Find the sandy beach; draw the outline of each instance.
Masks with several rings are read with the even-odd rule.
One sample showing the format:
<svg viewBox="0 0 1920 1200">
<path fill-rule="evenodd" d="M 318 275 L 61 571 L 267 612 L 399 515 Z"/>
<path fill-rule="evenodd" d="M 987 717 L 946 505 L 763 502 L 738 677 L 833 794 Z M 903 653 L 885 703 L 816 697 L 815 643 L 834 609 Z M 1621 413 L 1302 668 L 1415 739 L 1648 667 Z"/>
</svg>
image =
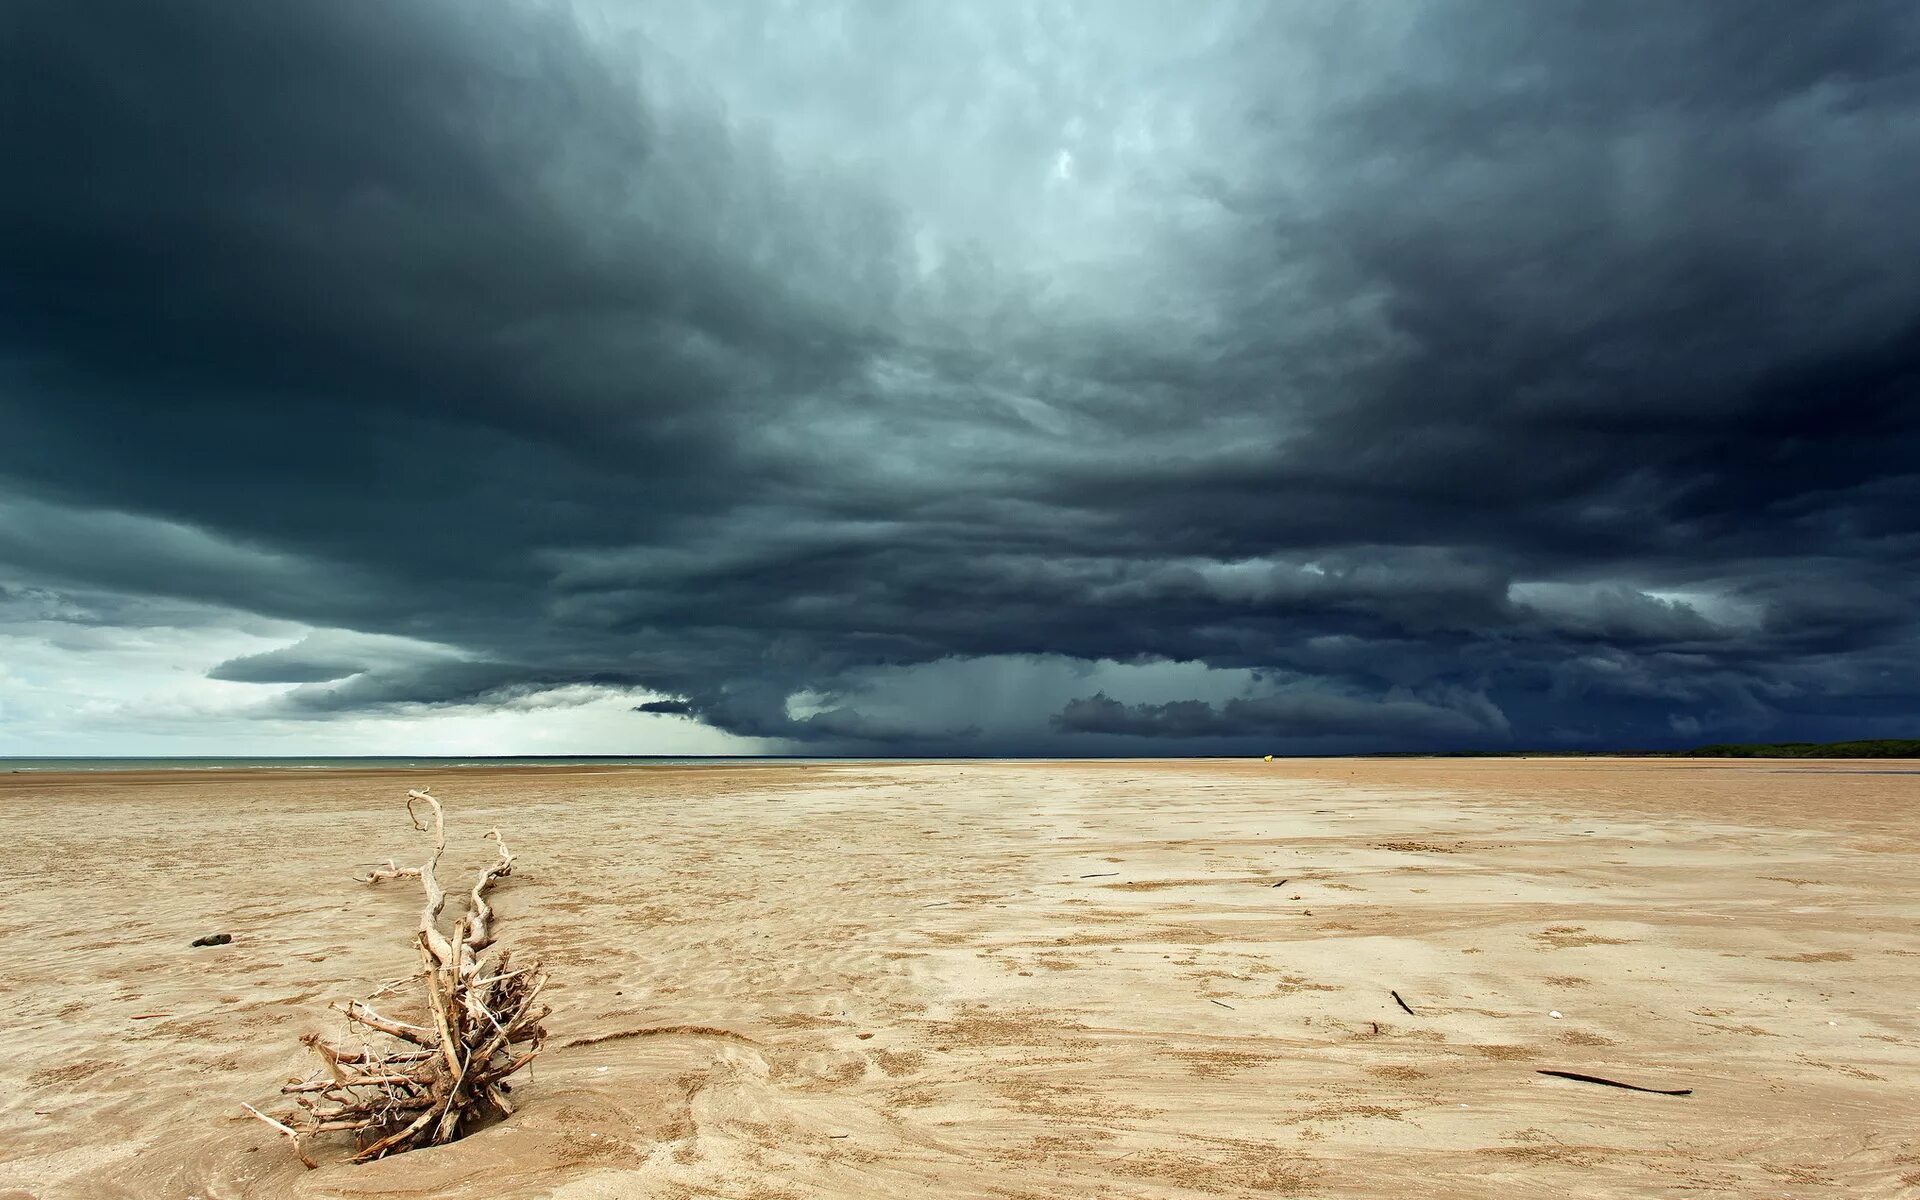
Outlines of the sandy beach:
<svg viewBox="0 0 1920 1200">
<path fill-rule="evenodd" d="M 0 1197 L 1203 1197 L 1894 1197 L 1920 1190 L 1920 778 L 1891 764 L 1625 760 L 1301 760 L 28 774 L 0 776 L 13 853 L 0 958 L 10 1051 L 0 1062 Z M 350 876 L 388 857 L 421 858 L 400 797 L 428 784 L 448 806 L 450 887 L 491 855 L 479 833 L 497 824 L 520 858 L 497 894 L 502 941 L 552 969 L 552 1042 L 515 1089 L 518 1115 L 461 1143 L 356 1167 L 346 1142 L 317 1141 L 311 1172 L 240 1103 L 279 1107 L 278 1084 L 310 1068 L 301 1033 L 345 1031 L 329 1007 L 410 972 L 416 884 L 357 885 Z M 1545 1076 L 1541 1069 L 1586 1073 L 1691 1095 L 1664 1096 Z M 232 944 L 191 950 L 192 939 L 218 931 Z"/>
</svg>

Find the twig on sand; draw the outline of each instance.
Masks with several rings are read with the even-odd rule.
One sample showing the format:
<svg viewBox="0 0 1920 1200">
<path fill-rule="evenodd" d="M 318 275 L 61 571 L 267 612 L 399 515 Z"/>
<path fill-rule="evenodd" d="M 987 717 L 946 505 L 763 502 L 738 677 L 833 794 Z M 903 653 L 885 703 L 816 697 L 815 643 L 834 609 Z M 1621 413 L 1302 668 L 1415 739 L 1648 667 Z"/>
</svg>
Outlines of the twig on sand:
<svg viewBox="0 0 1920 1200">
<path fill-rule="evenodd" d="M 717 1037 L 755 1045 L 761 1044 L 755 1039 L 728 1029 L 709 1026 L 679 1024 L 671 1025 L 642 1027 L 576 1038 L 565 1043 L 566 1048 L 582 1047 L 622 1039 L 653 1036 L 678 1035 Z"/>
<path fill-rule="evenodd" d="M 1078 877 L 1084 879 L 1116 876 L 1119 872 L 1103 872 L 1101 873 L 1085 874 Z"/>
<path fill-rule="evenodd" d="M 1273 888 L 1279 888 L 1291 881 L 1288 879 L 1283 879 L 1269 886 Z"/>
<path fill-rule="evenodd" d="M 1210 1002 L 1221 1007 L 1234 1011 L 1238 1011 L 1233 1006 L 1218 1000 L 1210 1000 Z"/>
<path fill-rule="evenodd" d="M 290 1140 L 294 1152 L 304 1166 L 310 1169 L 316 1169 L 319 1164 L 306 1154 L 302 1146 L 300 1133 L 288 1125 L 261 1112 L 250 1105 L 242 1103 L 241 1107 L 254 1117 L 270 1126 Z"/>
<path fill-rule="evenodd" d="M 1399 1006 L 1409 1015 L 1417 1015 L 1404 999 L 1400 995 L 1397 991 L 1390 991 L 1390 994 Z"/>
<path fill-rule="evenodd" d="M 1692 1094 L 1693 1089 L 1662 1089 L 1645 1087 L 1587 1074 L 1548 1069 L 1539 1069 L 1537 1073 L 1548 1076 L 1602 1085 L 1632 1091 L 1673 1096 L 1682 1096 Z"/>
<path fill-rule="evenodd" d="M 399 868 L 393 859 L 389 857 L 385 867 L 373 870 L 365 877 L 355 876 L 356 882 L 375 884 L 391 879 L 410 878 L 419 878 L 422 870 L 418 867 Z"/>
</svg>

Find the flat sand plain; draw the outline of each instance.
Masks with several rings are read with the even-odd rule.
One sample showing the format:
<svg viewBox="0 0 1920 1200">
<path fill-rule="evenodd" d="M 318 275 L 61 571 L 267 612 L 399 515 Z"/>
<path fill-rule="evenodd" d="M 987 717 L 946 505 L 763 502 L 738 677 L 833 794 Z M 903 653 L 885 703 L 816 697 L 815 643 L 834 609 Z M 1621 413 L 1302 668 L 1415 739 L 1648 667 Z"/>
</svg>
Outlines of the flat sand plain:
<svg viewBox="0 0 1920 1200">
<path fill-rule="evenodd" d="M 1898 764 L 1613 760 L 1299 760 L 123 773 L 0 775 L 9 867 L 0 921 L 0 1197 L 1214 1197 L 1885 1197 L 1920 1194 L 1920 784 Z M 405 788 L 431 785 L 448 806 L 450 887 L 489 856 L 479 833 L 498 824 L 520 857 L 498 894 L 502 941 L 552 969 L 552 1043 L 517 1089 L 518 1115 L 459 1144 L 357 1167 L 324 1139 L 312 1172 L 238 1105 L 276 1103 L 278 1083 L 309 1068 L 299 1035 L 345 1030 L 329 1007 L 409 972 L 417 886 L 351 882 L 378 859 L 423 857 L 400 804 Z M 1545 1077 L 1541 1068 L 1584 1072 L 1693 1094 L 1674 1098 Z M 231 932 L 230 946 L 188 949 L 210 932 Z"/>
</svg>

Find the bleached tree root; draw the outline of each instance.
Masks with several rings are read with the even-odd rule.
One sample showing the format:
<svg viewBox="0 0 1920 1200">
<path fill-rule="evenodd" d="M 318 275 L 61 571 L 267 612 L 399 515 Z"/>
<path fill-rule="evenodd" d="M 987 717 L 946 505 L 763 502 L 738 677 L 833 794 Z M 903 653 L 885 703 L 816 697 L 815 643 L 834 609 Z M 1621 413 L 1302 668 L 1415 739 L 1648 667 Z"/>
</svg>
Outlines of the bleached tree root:
<svg viewBox="0 0 1920 1200">
<path fill-rule="evenodd" d="M 374 884 L 393 878 L 419 878 L 425 895 L 416 932 L 427 1023 L 417 1024 L 382 1016 L 363 1001 L 351 1001 L 341 1010 L 348 1021 L 387 1040 L 382 1047 L 331 1044 L 312 1034 L 302 1039 L 322 1060 L 322 1073 L 281 1088 L 297 1107 L 284 1121 L 247 1109 L 290 1139 L 304 1164 L 315 1166 L 301 1140 L 326 1132 L 352 1132 L 358 1141 L 357 1161 L 369 1161 L 398 1151 L 454 1141 L 479 1120 L 512 1114 L 508 1078 L 539 1054 L 547 1034 L 541 1023 L 551 1010 L 537 1000 L 548 978 L 539 965 L 512 969 L 509 950 L 485 957 L 494 940 L 493 913 L 485 894 L 496 880 L 511 875 L 514 859 L 495 829 L 486 835 L 498 845 L 499 859 L 483 871 L 468 895 L 467 911 L 447 934 L 438 925 L 446 897 L 435 873 L 446 843 L 443 809 L 438 800 L 425 791 L 409 791 L 406 807 L 416 829 L 433 835 L 433 854 L 418 868 L 399 868 L 393 862 L 360 881 Z"/>
</svg>

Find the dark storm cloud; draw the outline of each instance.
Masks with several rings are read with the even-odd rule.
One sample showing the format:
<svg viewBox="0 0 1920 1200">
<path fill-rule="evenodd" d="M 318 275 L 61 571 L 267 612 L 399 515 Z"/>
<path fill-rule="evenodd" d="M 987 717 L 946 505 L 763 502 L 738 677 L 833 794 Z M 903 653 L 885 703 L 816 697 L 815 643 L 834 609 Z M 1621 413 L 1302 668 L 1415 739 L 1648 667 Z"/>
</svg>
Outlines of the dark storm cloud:
<svg viewBox="0 0 1920 1200">
<path fill-rule="evenodd" d="M 0 425 L 0 568 L 18 594 L 189 601 L 318 627 L 304 642 L 221 663 L 216 679 L 297 685 L 269 707 L 304 714 L 529 703 L 584 685 L 668 694 L 638 709 L 828 747 L 991 750 L 1458 746 L 1891 732 L 1915 710 L 1920 550 L 1920 221 L 1920 19 L 1908 4 L 1683 5 L 1015 6 L 554 6 L 161 4 L 94 21 L 68 4 L 13 4 L 0 18 Z"/>
<path fill-rule="evenodd" d="M 1160 738 L 1231 737 L 1266 737 L 1287 742 L 1330 735 L 1367 735 L 1383 741 L 1445 737 L 1469 738 L 1507 727 L 1503 716 L 1486 704 L 1479 713 L 1469 713 L 1400 696 L 1377 701 L 1313 692 L 1230 700 L 1218 709 L 1207 702 L 1188 700 L 1156 704 L 1125 705 L 1101 693 L 1068 703 L 1051 721 L 1060 731 Z"/>
<path fill-rule="evenodd" d="M 394 699 L 414 698 L 435 679 L 456 698 L 466 690 L 484 691 L 515 680 L 520 672 L 466 660 L 446 648 L 400 638 L 335 631 L 316 631 L 291 644 L 226 660 L 207 672 L 209 678 L 231 682 L 317 684 L 362 677 L 350 687 L 299 690 L 292 694 L 301 700 L 318 695 L 368 698 L 369 691 L 385 687 L 399 690 Z"/>
<path fill-rule="evenodd" d="M 223 662 L 207 673 L 209 678 L 226 681 L 261 683 L 302 683 L 334 681 L 359 673 L 364 667 L 356 662 L 309 657 L 288 653 L 289 648 L 240 657 Z"/>
</svg>

